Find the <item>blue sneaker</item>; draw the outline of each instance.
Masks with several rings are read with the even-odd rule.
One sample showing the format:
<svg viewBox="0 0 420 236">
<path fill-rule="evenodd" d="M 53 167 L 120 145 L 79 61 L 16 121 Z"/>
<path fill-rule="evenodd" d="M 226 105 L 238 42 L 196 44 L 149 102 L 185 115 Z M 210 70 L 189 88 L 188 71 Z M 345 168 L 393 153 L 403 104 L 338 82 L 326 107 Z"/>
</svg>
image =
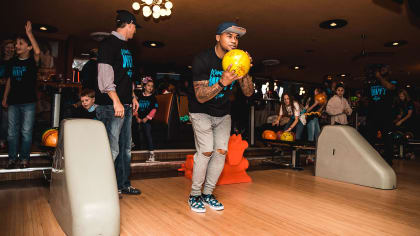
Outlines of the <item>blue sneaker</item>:
<svg viewBox="0 0 420 236">
<path fill-rule="evenodd" d="M 189 204 L 192 211 L 199 213 L 205 213 L 206 211 L 206 209 L 203 203 L 201 196 L 194 196 L 190 195 L 188 201 Z"/>
<path fill-rule="evenodd" d="M 223 204 L 218 201 L 213 194 L 205 195 L 207 194 L 202 194 L 202 198 L 205 205 L 209 205 L 210 207 L 211 208 L 218 211 L 223 210 L 224 210 L 224 208 Z"/>
</svg>

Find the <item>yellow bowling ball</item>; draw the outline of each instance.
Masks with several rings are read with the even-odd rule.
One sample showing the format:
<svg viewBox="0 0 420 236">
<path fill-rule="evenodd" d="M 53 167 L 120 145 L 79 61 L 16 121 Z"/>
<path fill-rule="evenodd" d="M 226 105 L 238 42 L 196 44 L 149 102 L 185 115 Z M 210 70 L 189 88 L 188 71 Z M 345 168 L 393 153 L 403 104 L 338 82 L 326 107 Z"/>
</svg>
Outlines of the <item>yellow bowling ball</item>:
<svg viewBox="0 0 420 236">
<path fill-rule="evenodd" d="M 283 132 L 280 138 L 280 140 L 284 141 L 288 141 L 290 142 L 294 141 L 294 137 L 293 133 L 289 132 Z"/>
<path fill-rule="evenodd" d="M 238 49 L 233 49 L 225 54 L 222 61 L 222 66 L 224 71 L 226 71 L 230 64 L 232 66 L 230 70 L 230 72 L 234 70 L 238 77 L 242 77 L 246 75 L 248 72 L 250 68 L 251 63 L 250 59 L 248 55 L 245 51 Z"/>
</svg>

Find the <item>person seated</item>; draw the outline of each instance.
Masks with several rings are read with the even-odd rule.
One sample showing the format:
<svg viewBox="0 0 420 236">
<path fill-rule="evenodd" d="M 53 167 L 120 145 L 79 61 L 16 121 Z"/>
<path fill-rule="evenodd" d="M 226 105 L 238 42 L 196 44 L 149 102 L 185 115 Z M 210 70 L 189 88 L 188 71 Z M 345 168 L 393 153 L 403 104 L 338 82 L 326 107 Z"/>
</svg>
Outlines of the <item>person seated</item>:
<svg viewBox="0 0 420 236">
<path fill-rule="evenodd" d="M 343 97 L 345 91 L 344 86 L 343 84 L 338 84 L 336 87 L 336 93 L 328 102 L 326 107 L 326 111 L 331 117 L 331 125 L 337 124 L 346 125 L 348 124 L 347 117 L 351 115 L 352 113 L 352 109 L 349 104 L 346 98 Z"/>
<path fill-rule="evenodd" d="M 80 102 L 74 105 L 75 108 L 72 115 L 73 118 L 81 118 L 92 119 L 96 119 L 96 109 L 97 105 L 95 103 L 95 91 L 91 89 L 85 89 L 81 92 L 80 101 Z"/>
<path fill-rule="evenodd" d="M 282 121 L 281 123 L 282 118 L 286 120 L 288 119 L 288 121 L 284 126 L 284 128 L 283 128 L 285 132 L 295 132 L 295 139 L 297 140 L 301 140 L 302 133 L 304 128 L 304 125 L 300 119 L 299 120 L 300 114 L 300 106 L 298 102 L 294 101 L 293 97 L 291 96 L 287 93 L 283 93 L 282 96 L 279 114 L 278 118 L 272 123 L 272 126 L 277 126 L 281 125 Z"/>
</svg>

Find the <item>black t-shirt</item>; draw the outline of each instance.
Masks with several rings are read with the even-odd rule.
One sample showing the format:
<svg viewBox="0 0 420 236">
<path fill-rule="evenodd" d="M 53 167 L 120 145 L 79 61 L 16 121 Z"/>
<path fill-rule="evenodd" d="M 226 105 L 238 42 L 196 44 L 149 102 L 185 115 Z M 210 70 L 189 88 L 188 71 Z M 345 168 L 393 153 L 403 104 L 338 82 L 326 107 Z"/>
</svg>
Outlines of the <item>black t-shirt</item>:
<svg viewBox="0 0 420 236">
<path fill-rule="evenodd" d="M 220 79 L 223 72 L 222 64 L 222 60 L 216 55 L 214 47 L 207 50 L 197 55 L 194 59 L 192 65 L 193 81 L 201 81 L 208 80 L 209 82 L 208 86 L 212 86 L 217 83 Z M 204 113 L 212 116 L 219 117 L 223 116 L 230 113 L 231 108 L 231 104 L 229 98 L 233 87 L 235 83 L 235 80 L 232 84 L 227 86 L 212 99 L 204 103 L 199 103 L 197 100 L 193 91 L 189 95 L 189 112 L 194 113 Z"/>
<path fill-rule="evenodd" d="M 116 36 L 112 35 L 107 38 L 101 42 L 98 53 L 98 63 L 102 63 L 107 64 L 112 66 L 114 73 L 114 83 L 116 86 L 116 92 L 122 104 L 132 104 L 132 88 L 133 66 L 132 56 L 130 51 L 128 50 L 126 41 L 118 39 Z M 111 105 L 114 103 L 112 101 L 106 93 L 97 93 L 95 102 L 99 105 Z"/>
<path fill-rule="evenodd" d="M 35 61 L 33 57 L 29 57 L 29 58 L 25 60 L 21 60 L 15 57 L 6 68 L 6 77 L 10 78 L 10 90 L 8 96 L 7 102 L 9 105 L 31 103 L 36 102 L 36 87 L 37 71 L 38 69 Z"/>
<path fill-rule="evenodd" d="M 153 95 L 148 96 L 144 96 L 142 92 L 141 92 L 138 97 L 139 107 L 138 111 L 139 117 L 140 118 L 142 119 L 146 117 L 153 109 L 157 109 L 158 108 L 158 104 L 155 96 Z"/>
<path fill-rule="evenodd" d="M 98 65 L 97 60 L 91 59 L 83 66 L 81 73 L 81 77 L 82 87 L 94 90 L 98 89 L 97 88 L 97 84 L 98 84 L 97 80 L 98 72 Z"/>
<path fill-rule="evenodd" d="M 399 113 L 401 114 L 401 118 L 403 118 L 408 115 L 409 110 L 413 111 L 411 116 L 405 123 L 413 122 L 415 119 L 416 114 L 415 109 L 415 107 L 413 101 L 409 101 L 403 103 L 399 103 L 397 106 L 398 112 Z"/>
<path fill-rule="evenodd" d="M 90 111 L 86 110 L 83 106 L 80 106 L 74 109 L 72 116 L 74 118 L 81 118 L 92 119 L 96 119 L 96 105 L 94 105 L 92 106 Z"/>
<path fill-rule="evenodd" d="M 7 67 L 11 60 L 6 60 L 0 59 L 0 78 L 6 78 L 6 67 Z"/>
<path fill-rule="evenodd" d="M 373 80 L 368 86 L 367 95 L 370 101 L 369 103 L 368 116 L 373 117 L 381 117 L 387 121 L 392 120 L 393 116 L 393 106 L 395 95 L 395 90 L 389 90 L 384 87 L 379 80 Z M 391 83 L 395 84 L 395 81 L 391 81 Z"/>
</svg>

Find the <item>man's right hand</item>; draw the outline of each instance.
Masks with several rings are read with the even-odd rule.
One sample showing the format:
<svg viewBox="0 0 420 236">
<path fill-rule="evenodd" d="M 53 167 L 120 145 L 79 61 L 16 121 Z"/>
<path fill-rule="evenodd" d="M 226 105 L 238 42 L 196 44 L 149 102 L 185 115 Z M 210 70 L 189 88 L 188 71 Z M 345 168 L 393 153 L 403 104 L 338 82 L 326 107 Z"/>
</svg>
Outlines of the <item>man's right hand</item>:
<svg viewBox="0 0 420 236">
<path fill-rule="evenodd" d="M 3 99 L 2 102 L 2 106 L 5 108 L 9 107 L 8 106 L 6 99 Z"/>
<path fill-rule="evenodd" d="M 236 74 L 234 70 L 232 71 L 230 71 L 232 64 L 231 64 L 223 73 L 221 77 L 220 81 L 224 86 L 228 86 L 229 85 L 234 81 L 239 79 L 239 78 Z"/>
<path fill-rule="evenodd" d="M 124 106 L 120 103 L 122 102 L 114 102 L 113 106 L 114 108 L 116 118 L 117 117 L 123 118 L 124 116 Z"/>
</svg>

